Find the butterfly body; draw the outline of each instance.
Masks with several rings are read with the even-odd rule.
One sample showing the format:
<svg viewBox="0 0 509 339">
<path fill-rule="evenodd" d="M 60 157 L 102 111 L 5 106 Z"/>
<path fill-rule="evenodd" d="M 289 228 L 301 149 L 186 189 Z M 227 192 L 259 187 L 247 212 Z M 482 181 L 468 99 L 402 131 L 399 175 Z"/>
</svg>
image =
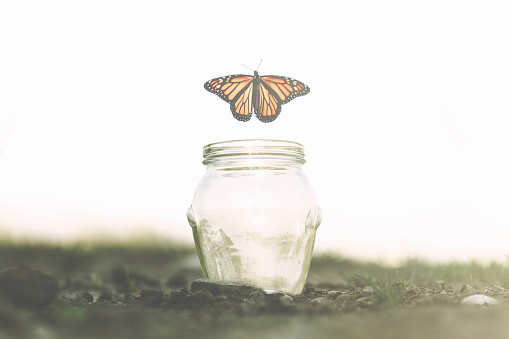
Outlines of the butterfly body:
<svg viewBox="0 0 509 339">
<path fill-rule="evenodd" d="M 305 95 L 309 93 L 310 89 L 307 85 L 295 79 L 289 77 L 272 75 L 264 76 L 260 76 L 257 71 L 254 71 L 254 76 L 239 74 L 221 77 L 210 80 L 204 84 L 206 90 L 217 95 L 222 99 L 230 104 L 230 109 L 233 115 L 237 120 L 244 121 L 250 120 L 253 110 L 259 120 L 263 122 L 272 122 L 277 118 L 281 111 L 281 105 L 287 103 L 296 97 Z"/>
</svg>

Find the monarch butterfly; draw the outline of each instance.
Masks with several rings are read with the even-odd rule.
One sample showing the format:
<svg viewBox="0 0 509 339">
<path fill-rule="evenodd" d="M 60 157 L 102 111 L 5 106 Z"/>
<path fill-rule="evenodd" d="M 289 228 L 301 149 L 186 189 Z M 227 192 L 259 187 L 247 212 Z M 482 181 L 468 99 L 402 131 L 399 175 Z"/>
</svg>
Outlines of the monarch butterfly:
<svg viewBox="0 0 509 339">
<path fill-rule="evenodd" d="M 206 90 L 217 95 L 222 99 L 230 104 L 230 108 L 233 115 L 236 119 L 244 122 L 250 120 L 252 115 L 253 110 L 259 120 L 265 123 L 274 121 L 280 113 L 282 104 L 286 104 L 295 98 L 309 93 L 310 89 L 307 85 L 295 79 L 289 77 L 272 75 L 263 76 L 259 76 L 258 71 L 254 70 L 254 76 L 239 74 L 232 75 L 215 78 L 206 82 L 204 86 Z"/>
</svg>

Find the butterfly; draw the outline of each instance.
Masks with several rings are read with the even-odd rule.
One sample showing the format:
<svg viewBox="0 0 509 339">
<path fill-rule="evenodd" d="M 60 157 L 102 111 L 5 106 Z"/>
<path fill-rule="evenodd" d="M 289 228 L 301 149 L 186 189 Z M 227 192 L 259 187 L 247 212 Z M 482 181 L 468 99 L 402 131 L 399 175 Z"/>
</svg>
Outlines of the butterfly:
<svg viewBox="0 0 509 339">
<path fill-rule="evenodd" d="M 254 70 L 254 76 L 239 74 L 232 75 L 215 78 L 206 82 L 204 86 L 207 91 L 217 95 L 222 99 L 230 104 L 230 108 L 233 115 L 236 119 L 244 122 L 250 120 L 253 112 L 254 111 L 258 119 L 265 123 L 274 121 L 280 114 L 282 105 L 287 103 L 299 96 L 307 95 L 310 91 L 310 88 L 302 82 L 292 78 L 284 76 L 269 75 L 265 76 L 259 76 L 258 71 Z"/>
</svg>

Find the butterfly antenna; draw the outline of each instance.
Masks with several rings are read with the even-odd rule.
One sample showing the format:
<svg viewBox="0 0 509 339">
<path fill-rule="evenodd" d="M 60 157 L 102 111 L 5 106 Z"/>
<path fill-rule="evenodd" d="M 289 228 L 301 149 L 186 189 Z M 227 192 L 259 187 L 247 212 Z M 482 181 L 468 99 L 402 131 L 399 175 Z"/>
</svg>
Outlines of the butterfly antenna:
<svg viewBox="0 0 509 339">
<path fill-rule="evenodd" d="M 261 59 L 259 64 L 257 70 L 258 71 L 263 59 Z"/>
<path fill-rule="evenodd" d="M 245 65 L 241 64 L 243 66 L 253 71 L 255 71 L 253 69 Z"/>
</svg>

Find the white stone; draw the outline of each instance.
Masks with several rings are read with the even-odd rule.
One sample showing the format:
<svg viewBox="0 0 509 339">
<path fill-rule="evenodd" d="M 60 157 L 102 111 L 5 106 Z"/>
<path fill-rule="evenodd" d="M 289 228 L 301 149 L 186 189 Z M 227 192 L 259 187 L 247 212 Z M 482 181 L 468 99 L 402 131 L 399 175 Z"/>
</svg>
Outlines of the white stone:
<svg viewBox="0 0 509 339">
<path fill-rule="evenodd" d="M 491 297 L 480 294 L 475 294 L 477 295 L 471 295 L 467 297 L 464 298 L 461 302 L 462 304 L 479 305 L 494 305 L 498 303 L 499 302 L 495 299 Z"/>
</svg>

